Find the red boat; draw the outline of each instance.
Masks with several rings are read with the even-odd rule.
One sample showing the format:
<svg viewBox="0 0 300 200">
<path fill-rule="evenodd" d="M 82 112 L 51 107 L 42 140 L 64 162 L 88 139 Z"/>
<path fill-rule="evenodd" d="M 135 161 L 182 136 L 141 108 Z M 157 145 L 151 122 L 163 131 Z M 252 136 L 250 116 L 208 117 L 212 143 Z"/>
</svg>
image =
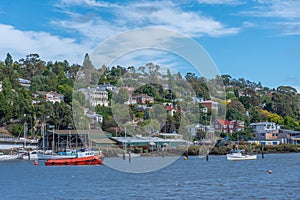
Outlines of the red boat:
<svg viewBox="0 0 300 200">
<path fill-rule="evenodd" d="M 104 156 L 101 154 L 97 155 L 96 156 L 94 152 L 86 151 L 88 152 L 78 152 L 76 158 L 72 158 L 56 159 L 50 159 L 46 161 L 45 160 L 45 165 L 48 166 L 53 166 L 72 165 L 100 165 L 104 162 L 103 161 Z"/>
</svg>

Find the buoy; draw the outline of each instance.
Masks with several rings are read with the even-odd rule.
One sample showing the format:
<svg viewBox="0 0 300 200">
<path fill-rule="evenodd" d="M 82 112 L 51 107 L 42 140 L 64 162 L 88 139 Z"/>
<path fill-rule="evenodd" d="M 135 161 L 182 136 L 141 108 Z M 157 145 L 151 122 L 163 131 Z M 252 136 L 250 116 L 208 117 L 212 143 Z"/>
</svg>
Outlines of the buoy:
<svg viewBox="0 0 300 200">
<path fill-rule="evenodd" d="M 272 174 L 272 170 L 269 170 L 268 173 L 271 174 Z"/>
<path fill-rule="evenodd" d="M 36 165 L 38 165 L 38 161 L 36 159 L 33 164 Z"/>
<path fill-rule="evenodd" d="M 188 156 L 187 158 L 185 155 L 184 160 L 188 160 Z"/>
</svg>

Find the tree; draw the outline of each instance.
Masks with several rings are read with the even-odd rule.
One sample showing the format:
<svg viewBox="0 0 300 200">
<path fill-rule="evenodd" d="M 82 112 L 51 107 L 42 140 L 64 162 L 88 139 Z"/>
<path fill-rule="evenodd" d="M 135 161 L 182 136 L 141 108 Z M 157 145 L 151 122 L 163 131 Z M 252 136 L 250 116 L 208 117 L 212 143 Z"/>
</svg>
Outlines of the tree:
<svg viewBox="0 0 300 200">
<path fill-rule="evenodd" d="M 226 119 L 231 120 L 229 121 L 234 120 L 245 120 L 245 119 L 242 112 L 241 111 L 237 109 L 232 107 L 228 107 L 226 114 Z"/>
<path fill-rule="evenodd" d="M 284 123 L 284 119 L 280 116 L 277 114 L 273 113 L 271 114 L 270 114 L 269 118 L 271 122 L 273 122 L 277 124 L 283 125 Z"/>
<path fill-rule="evenodd" d="M 297 90 L 294 88 L 290 86 L 279 86 L 277 89 L 278 92 L 281 93 L 285 93 L 293 95 L 297 94 Z"/>
<path fill-rule="evenodd" d="M 44 71 L 46 69 L 45 64 L 45 62 L 41 60 L 40 59 L 38 54 L 31 54 L 27 55 L 25 60 L 23 59 L 20 60 L 20 62 L 23 67 L 21 73 L 23 76 L 23 78 L 30 80 L 36 75 L 41 75 Z"/>
<path fill-rule="evenodd" d="M 141 125 L 143 132 L 142 132 L 144 136 L 149 136 L 149 135 L 158 131 L 160 131 L 161 126 L 159 122 L 155 119 L 147 119 L 149 120 L 144 120 L 141 124 Z"/>
<path fill-rule="evenodd" d="M 73 98 L 71 98 L 79 102 L 81 106 L 86 106 L 87 104 L 87 99 L 85 97 L 84 93 L 83 93 L 79 91 L 75 91 L 73 94 Z"/>
<path fill-rule="evenodd" d="M 13 61 L 12 57 L 8 52 L 5 60 L 5 63 L 6 67 L 12 67 Z"/>
<path fill-rule="evenodd" d="M 89 122 L 87 118 L 84 114 L 84 111 L 79 102 L 75 100 L 73 100 L 72 103 L 73 119 L 74 127 L 79 130 L 85 130 L 89 128 Z"/>
<path fill-rule="evenodd" d="M 229 75 L 221 75 L 224 85 L 227 86 L 230 84 L 230 81 L 232 77 Z"/>
<path fill-rule="evenodd" d="M 64 95 L 64 101 L 69 104 L 69 103 L 73 102 L 72 101 L 73 87 L 72 87 L 68 85 L 64 84 L 65 85 L 59 85 L 58 87 L 58 91 L 62 94 Z"/>
<path fill-rule="evenodd" d="M 3 92 L 0 92 L 0 125 L 2 125 L 8 121 L 11 117 L 12 116 L 11 109 L 11 105 L 9 105 L 9 104 L 6 100 L 5 96 L 4 96 Z"/>
<path fill-rule="evenodd" d="M 122 88 L 123 89 L 120 89 L 118 93 L 113 93 L 112 96 L 114 102 L 117 103 L 122 104 L 127 101 L 129 100 L 129 95 L 126 90 Z"/>
<path fill-rule="evenodd" d="M 228 106 L 232 108 L 234 108 L 238 110 L 239 110 L 243 115 L 246 111 L 244 106 L 240 101 L 232 100 L 229 104 Z"/>
</svg>

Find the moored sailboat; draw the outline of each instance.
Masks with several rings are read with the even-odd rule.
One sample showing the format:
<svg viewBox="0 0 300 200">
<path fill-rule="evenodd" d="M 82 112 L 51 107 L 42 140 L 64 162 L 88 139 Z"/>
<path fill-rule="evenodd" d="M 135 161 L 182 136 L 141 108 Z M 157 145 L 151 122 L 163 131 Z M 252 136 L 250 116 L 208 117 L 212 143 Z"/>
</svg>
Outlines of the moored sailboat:
<svg viewBox="0 0 300 200">
<path fill-rule="evenodd" d="M 17 159 L 18 156 L 16 155 L 11 154 L 7 155 L 2 152 L 0 152 L 0 161 L 8 160 L 12 160 Z"/>
</svg>

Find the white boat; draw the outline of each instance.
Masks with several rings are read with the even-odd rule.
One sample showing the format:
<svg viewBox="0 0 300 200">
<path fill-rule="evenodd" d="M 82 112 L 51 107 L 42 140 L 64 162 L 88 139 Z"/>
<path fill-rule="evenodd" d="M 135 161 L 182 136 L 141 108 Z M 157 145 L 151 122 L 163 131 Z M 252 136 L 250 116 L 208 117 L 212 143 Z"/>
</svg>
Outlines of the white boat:
<svg viewBox="0 0 300 200">
<path fill-rule="evenodd" d="M 227 154 L 227 160 L 233 161 L 244 160 L 255 160 L 257 159 L 257 155 L 252 155 L 246 154 L 245 150 L 241 150 L 237 149 L 235 150 L 231 150 L 229 154 Z"/>
<path fill-rule="evenodd" d="M 57 159 L 58 159 L 75 158 L 77 155 L 75 150 L 66 150 L 65 152 L 53 153 L 52 150 L 48 150 L 44 152 L 38 152 L 38 160 L 42 160 Z"/>
<path fill-rule="evenodd" d="M 130 157 L 132 158 L 136 157 L 140 157 L 140 154 L 134 153 L 130 153 Z M 118 157 L 123 157 L 124 155 L 124 153 L 120 153 L 122 154 L 117 154 Z M 125 153 L 125 157 L 129 157 L 129 153 Z"/>
<path fill-rule="evenodd" d="M 17 159 L 18 156 L 16 155 L 6 155 L 2 152 L 0 152 L 0 161 L 9 160 Z"/>
<path fill-rule="evenodd" d="M 34 151 L 23 151 L 23 152 L 19 154 L 18 158 L 26 160 L 38 160 L 38 151 L 36 150 L 32 150 Z"/>
</svg>

